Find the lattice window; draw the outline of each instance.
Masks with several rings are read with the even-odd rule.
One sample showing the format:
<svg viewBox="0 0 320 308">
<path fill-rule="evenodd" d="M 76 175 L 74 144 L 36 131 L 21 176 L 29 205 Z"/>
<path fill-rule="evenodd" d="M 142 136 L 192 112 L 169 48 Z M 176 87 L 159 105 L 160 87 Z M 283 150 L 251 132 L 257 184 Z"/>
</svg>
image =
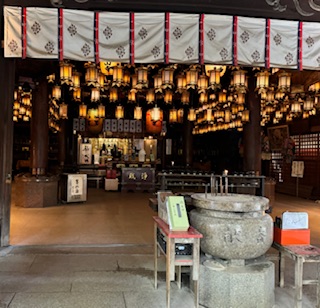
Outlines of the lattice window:
<svg viewBox="0 0 320 308">
<path fill-rule="evenodd" d="M 304 174 L 303 178 L 299 179 L 300 185 L 304 185 L 306 187 L 310 187 L 313 189 L 312 192 L 313 197 L 320 198 L 320 176 L 319 178 L 320 170 L 320 133 L 311 133 L 309 134 L 301 135 L 297 135 L 289 136 L 295 141 L 295 147 L 294 160 L 304 161 Z M 276 179 L 278 183 L 291 184 L 296 184 L 296 178 L 291 176 L 291 170 L 292 164 L 285 160 L 280 150 L 277 152 L 272 152 L 272 157 L 270 163 L 269 176 L 270 176 Z"/>
<path fill-rule="evenodd" d="M 296 156 L 300 157 L 312 157 L 319 156 L 319 136 L 318 132 L 313 134 L 298 135 L 292 136 L 292 137 L 295 142 L 296 154 Z"/>
</svg>

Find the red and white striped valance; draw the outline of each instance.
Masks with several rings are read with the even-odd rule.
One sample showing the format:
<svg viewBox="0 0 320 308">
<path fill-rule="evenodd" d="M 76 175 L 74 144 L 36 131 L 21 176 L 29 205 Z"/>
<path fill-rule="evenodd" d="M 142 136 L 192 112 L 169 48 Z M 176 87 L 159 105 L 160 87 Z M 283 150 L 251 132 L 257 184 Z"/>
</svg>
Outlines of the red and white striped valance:
<svg viewBox="0 0 320 308">
<path fill-rule="evenodd" d="M 56 59 L 65 59 L 83 61 L 113 61 L 127 63 L 207 63 L 230 65 L 270 67 L 278 67 L 294 69 L 320 69 L 320 23 L 244 17 L 207 14 L 147 13 L 97 12 L 65 9 L 29 7 L 25 8 L 6 6 L 4 10 L 4 51 L 5 57 Z"/>
</svg>

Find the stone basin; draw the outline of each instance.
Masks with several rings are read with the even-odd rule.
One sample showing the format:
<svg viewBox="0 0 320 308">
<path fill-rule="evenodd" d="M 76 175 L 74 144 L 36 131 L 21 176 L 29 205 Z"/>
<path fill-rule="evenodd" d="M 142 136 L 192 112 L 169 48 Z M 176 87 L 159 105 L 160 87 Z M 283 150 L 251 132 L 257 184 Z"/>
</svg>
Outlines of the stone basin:
<svg viewBox="0 0 320 308">
<path fill-rule="evenodd" d="M 229 212 L 241 212 L 264 211 L 269 208 L 269 201 L 267 198 L 263 197 L 241 194 L 215 195 L 210 194 L 198 193 L 191 196 L 193 203 L 197 208 L 201 208 L 211 210 Z"/>
<path fill-rule="evenodd" d="M 230 260 L 242 260 L 256 258 L 264 254 L 271 247 L 273 240 L 273 221 L 270 215 L 266 214 L 265 211 L 269 206 L 269 200 L 264 197 L 240 194 L 217 195 L 205 194 L 193 194 L 191 198 L 196 209 L 190 212 L 190 217 L 191 225 L 205 236 L 201 240 L 201 248 L 203 252 L 218 258 Z"/>
</svg>

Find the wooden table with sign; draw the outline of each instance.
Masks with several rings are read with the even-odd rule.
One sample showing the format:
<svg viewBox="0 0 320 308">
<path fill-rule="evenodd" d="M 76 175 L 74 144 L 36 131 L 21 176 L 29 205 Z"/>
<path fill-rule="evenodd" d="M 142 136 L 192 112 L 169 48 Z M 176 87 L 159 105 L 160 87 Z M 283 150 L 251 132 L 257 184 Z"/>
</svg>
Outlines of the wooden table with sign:
<svg viewBox="0 0 320 308">
<path fill-rule="evenodd" d="M 198 307 L 199 290 L 198 286 L 200 265 L 200 238 L 203 238 L 202 234 L 192 227 L 189 227 L 188 231 L 170 231 L 168 224 L 159 217 L 154 216 L 154 270 L 155 288 L 157 288 L 157 277 L 158 257 L 162 251 L 166 258 L 166 298 L 167 308 L 170 308 L 170 282 L 175 280 L 175 267 L 178 267 L 177 279 L 178 287 L 181 288 L 181 266 L 191 266 L 192 270 L 190 274 L 194 283 L 194 287 L 195 307 Z M 187 255 L 179 255 L 176 253 L 177 245 L 179 246 L 179 244 L 191 244 L 192 248 L 191 253 Z M 164 244 L 159 237 L 160 233 L 164 238 Z"/>
<path fill-rule="evenodd" d="M 295 290 L 295 308 L 302 308 L 302 303 L 303 285 L 316 285 L 317 289 L 317 305 L 316 307 L 320 308 L 320 284 L 319 280 L 320 276 L 319 274 L 320 260 L 320 248 L 310 245 L 288 245 L 284 246 L 274 242 L 273 247 L 279 251 L 279 286 L 284 287 L 285 258 L 286 256 L 294 260 L 295 264 L 295 272 L 294 276 Z M 312 280 L 303 280 L 303 267 L 304 263 L 317 263 L 317 275 L 316 279 Z"/>
</svg>

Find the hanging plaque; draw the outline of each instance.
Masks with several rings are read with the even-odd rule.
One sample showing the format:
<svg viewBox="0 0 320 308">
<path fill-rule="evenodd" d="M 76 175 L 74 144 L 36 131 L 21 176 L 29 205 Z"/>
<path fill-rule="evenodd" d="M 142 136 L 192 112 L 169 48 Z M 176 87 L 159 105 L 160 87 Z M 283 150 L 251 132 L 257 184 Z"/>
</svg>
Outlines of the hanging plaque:
<svg viewBox="0 0 320 308">
<path fill-rule="evenodd" d="M 130 131 L 131 133 L 135 133 L 136 131 L 136 120 L 130 120 Z"/>
<path fill-rule="evenodd" d="M 129 132 L 130 130 L 130 120 L 126 119 L 124 120 L 123 131 L 125 132 Z"/>
<path fill-rule="evenodd" d="M 111 131 L 113 132 L 117 132 L 118 128 L 118 124 L 117 119 L 112 119 L 111 122 Z"/>
<path fill-rule="evenodd" d="M 79 121 L 79 130 L 80 132 L 84 132 L 86 129 L 86 120 L 84 118 L 80 118 Z"/>
<path fill-rule="evenodd" d="M 137 133 L 141 133 L 142 131 L 142 121 L 141 120 L 137 120 L 136 123 L 136 131 Z"/>
<path fill-rule="evenodd" d="M 79 131 L 79 127 L 80 129 L 79 124 L 79 119 L 78 118 L 74 118 L 73 121 L 73 130 L 75 131 Z"/>
<path fill-rule="evenodd" d="M 105 119 L 104 122 L 104 131 L 111 131 L 111 120 L 109 119 Z"/>
<path fill-rule="evenodd" d="M 123 119 L 119 119 L 118 122 L 118 132 L 123 132 L 124 120 Z"/>
</svg>

